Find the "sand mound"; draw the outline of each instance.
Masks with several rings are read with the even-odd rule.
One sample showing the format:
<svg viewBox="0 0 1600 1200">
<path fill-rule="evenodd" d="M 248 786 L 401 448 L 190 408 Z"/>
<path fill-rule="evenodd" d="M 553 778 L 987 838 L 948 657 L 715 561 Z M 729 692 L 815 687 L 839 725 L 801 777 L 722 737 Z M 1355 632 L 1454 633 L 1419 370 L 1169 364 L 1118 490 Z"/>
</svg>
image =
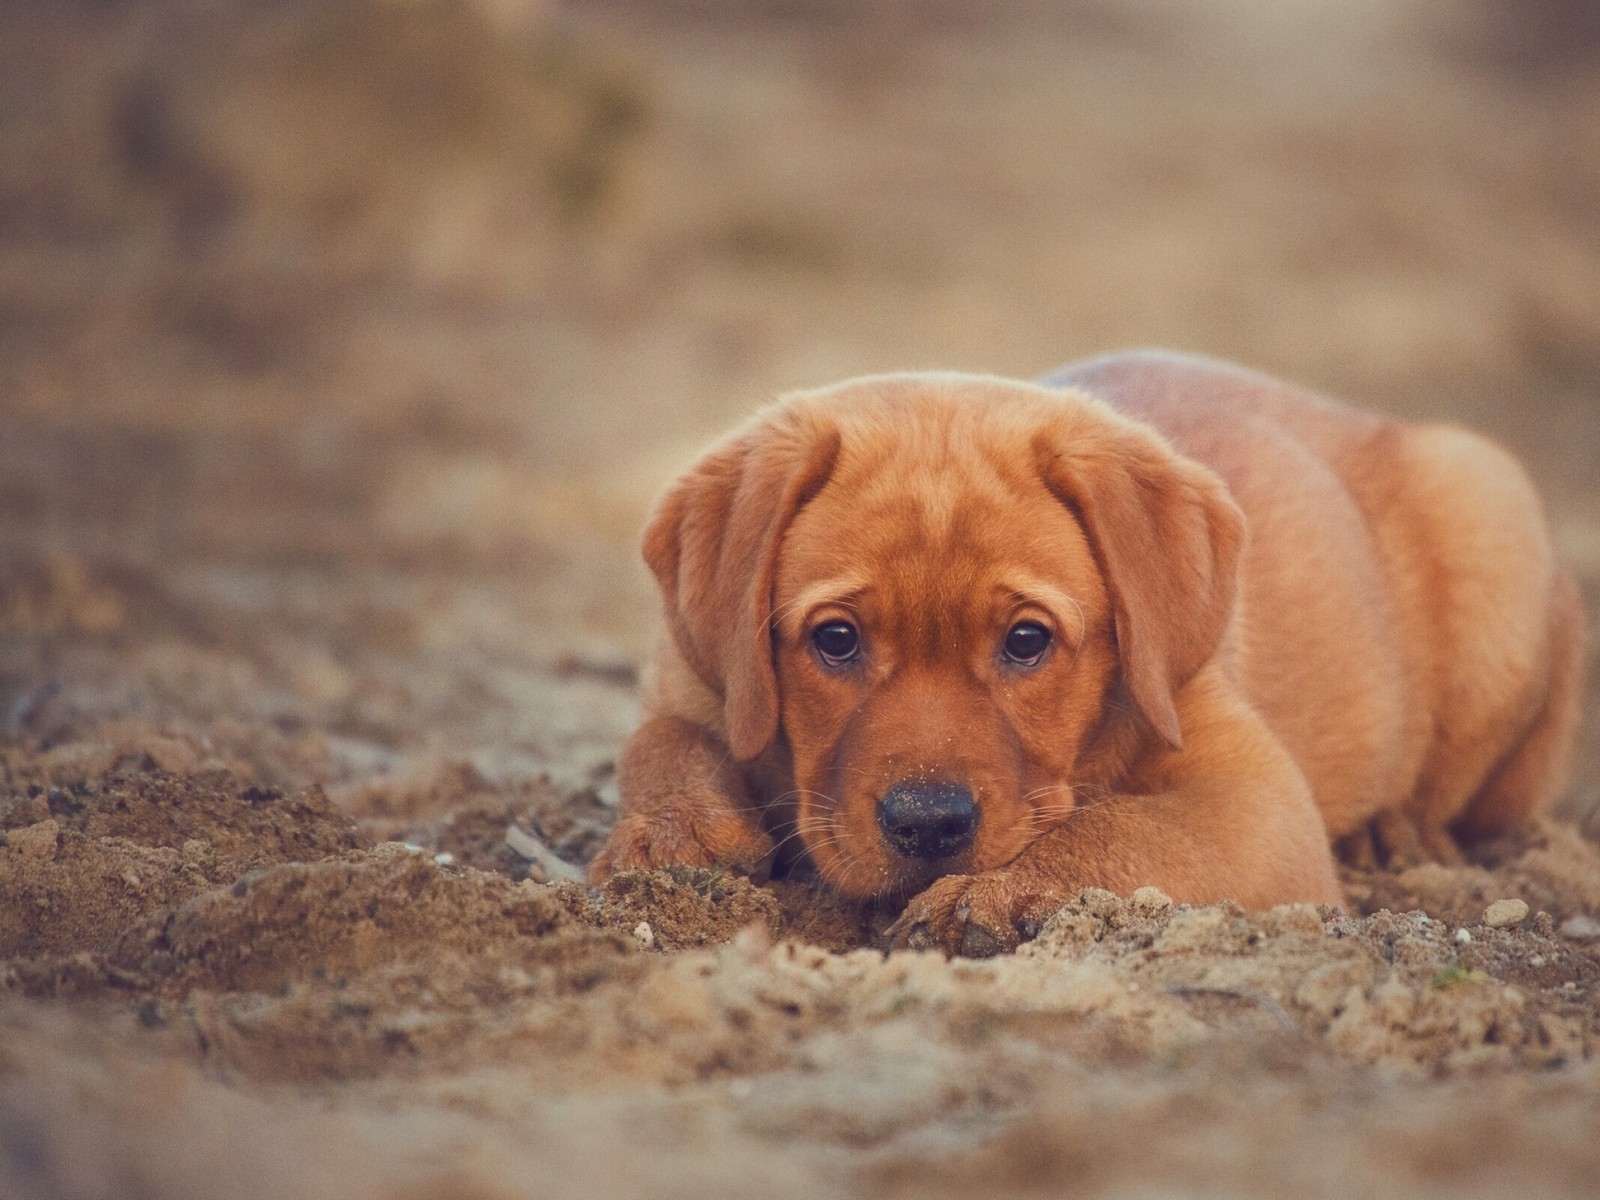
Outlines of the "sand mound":
<svg viewBox="0 0 1600 1200">
<path fill-rule="evenodd" d="M 597 890 L 460 865 L 454 853 L 391 840 L 360 850 L 355 825 L 314 788 L 291 796 L 245 784 L 224 771 L 179 777 L 154 769 L 27 794 L 10 805 L 0 862 L 4 987 L 30 995 L 94 996 L 155 1026 L 182 1025 L 201 1059 L 256 1078 L 297 1079 L 361 1077 L 452 1062 L 493 1063 L 511 1043 L 532 1042 L 559 1056 L 595 1054 L 614 1069 L 663 1081 L 794 1067 L 828 1029 L 903 1025 L 965 1039 L 981 1029 L 1049 1030 L 1079 1058 L 1146 1061 L 1189 1052 L 1224 1035 L 1295 1042 L 1327 1055 L 1411 1072 L 1584 1060 L 1600 1047 L 1600 943 L 1586 938 L 1600 875 L 1600 852 L 1563 825 L 1543 824 L 1492 848 L 1477 865 L 1351 874 L 1368 916 L 1297 906 L 1249 916 L 1229 906 L 1177 907 L 1148 889 L 1129 900 L 1086 891 L 1013 958 L 947 966 L 938 956 L 881 953 L 881 915 L 856 909 L 801 880 L 763 886 L 720 871 L 625 872 Z M 449 775 L 472 786 L 445 793 L 473 813 L 482 778 L 459 770 Z M 420 827 L 438 829 L 439 802 L 407 804 Z"/>
</svg>

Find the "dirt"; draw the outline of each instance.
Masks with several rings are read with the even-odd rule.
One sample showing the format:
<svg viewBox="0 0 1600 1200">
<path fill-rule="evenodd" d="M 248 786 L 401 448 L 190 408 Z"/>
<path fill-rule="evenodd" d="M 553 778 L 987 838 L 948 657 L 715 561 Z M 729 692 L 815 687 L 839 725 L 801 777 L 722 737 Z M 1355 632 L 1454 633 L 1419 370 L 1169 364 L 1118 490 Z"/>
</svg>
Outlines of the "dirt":
<svg viewBox="0 0 1600 1200">
<path fill-rule="evenodd" d="M 1588 704 L 1571 786 L 1554 814 L 1455 863 L 1346 864 L 1346 909 L 1175 907 L 1158 893 L 1083 893 L 1015 955 L 969 962 L 881 948 L 892 908 L 846 904 L 811 877 L 756 881 L 716 870 L 627 874 L 593 890 L 580 877 L 616 816 L 614 757 L 632 722 L 655 601 L 633 546 L 649 495 L 709 437 L 775 391 L 890 367 L 940 366 L 1031 376 L 1079 353 L 1152 342 L 1234 357 L 1399 413 L 1469 422 L 1517 449 L 1542 488 L 1559 545 L 1600 614 L 1600 140 L 1600 47 L 1579 4 L 1251 4 L 892 5 L 602 2 L 227 4 L 144 0 L 112 6 L 18 3 L 0 7 L 0 1195 L 22 1197 L 1021 1196 L 1041 1194 L 1591 1195 L 1600 1172 L 1600 637 L 1591 637 Z"/>
</svg>

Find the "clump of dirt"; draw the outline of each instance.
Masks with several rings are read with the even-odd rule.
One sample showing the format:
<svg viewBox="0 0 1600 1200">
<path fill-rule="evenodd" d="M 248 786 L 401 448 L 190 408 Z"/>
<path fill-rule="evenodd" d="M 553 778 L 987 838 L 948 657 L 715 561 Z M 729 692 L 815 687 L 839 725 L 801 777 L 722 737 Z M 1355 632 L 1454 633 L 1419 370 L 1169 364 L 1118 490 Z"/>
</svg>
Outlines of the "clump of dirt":
<svg viewBox="0 0 1600 1200">
<path fill-rule="evenodd" d="M 181 850 L 140 845 L 122 838 L 92 838 L 75 831 L 63 831 L 58 821 L 48 819 L 6 832 L 0 850 L 0 962 L 109 951 L 131 926 L 233 876 L 204 843 L 194 841 Z"/>
<path fill-rule="evenodd" d="M 173 985 L 237 991 L 268 990 L 308 978 L 348 976 L 399 959 L 437 953 L 473 955 L 491 950 L 514 957 L 519 950 L 540 946 L 542 939 L 575 923 L 557 899 L 538 887 L 525 888 L 493 875 L 445 873 L 429 859 L 393 842 L 318 864 L 277 866 L 242 876 L 230 888 L 211 890 L 178 907 L 161 925 L 144 964 L 158 968 L 170 960 Z"/>
<path fill-rule="evenodd" d="M 52 818 L 60 827 L 94 838 L 122 838 L 143 846 L 181 849 L 194 840 L 204 844 L 206 852 L 241 866 L 272 862 L 311 861 L 357 848 L 361 841 L 349 817 L 337 811 L 317 784 L 289 794 L 277 787 L 248 783 L 223 770 L 185 777 L 157 768 L 143 755 L 139 773 L 118 774 L 97 783 L 81 780 L 45 790 L 34 784 L 24 794 L 0 802 L 0 829 Z"/>
<path fill-rule="evenodd" d="M 563 889 L 583 919 L 594 925 L 635 934 L 643 944 L 669 951 L 709 946 L 724 942 L 749 925 L 759 925 L 775 935 L 782 929 L 782 913 L 771 893 L 752 884 L 748 878 L 719 869 L 670 868 L 662 871 L 624 871 L 611 878 L 594 894 L 567 884 Z"/>
<path fill-rule="evenodd" d="M 222 770 L 183 776 L 157 768 L 142 754 L 133 774 L 123 773 L 130 765 L 119 756 L 116 772 L 99 779 L 78 778 L 57 787 L 32 784 L 0 804 L 0 959 L 72 960 L 64 975 L 60 963 L 17 967 L 31 991 L 84 983 L 86 978 L 104 978 L 112 960 L 86 971 L 84 955 L 105 955 L 150 920 L 213 888 L 239 880 L 246 872 L 271 864 L 314 861 L 354 850 L 361 841 L 351 821 L 335 809 L 316 785 L 292 793 L 248 783 Z M 137 969 L 139 964 L 121 961 L 122 968 Z"/>
</svg>

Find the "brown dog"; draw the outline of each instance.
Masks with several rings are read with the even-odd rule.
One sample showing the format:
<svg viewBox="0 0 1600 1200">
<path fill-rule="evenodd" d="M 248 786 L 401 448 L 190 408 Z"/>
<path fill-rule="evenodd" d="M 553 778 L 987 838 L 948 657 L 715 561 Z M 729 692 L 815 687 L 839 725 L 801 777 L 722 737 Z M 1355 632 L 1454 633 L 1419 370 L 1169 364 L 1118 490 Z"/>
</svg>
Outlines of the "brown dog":
<svg viewBox="0 0 1600 1200">
<path fill-rule="evenodd" d="M 1082 888 L 1156 886 L 1178 901 L 1341 902 L 1329 842 L 1373 827 L 1393 846 L 1397 829 L 1434 857 L 1543 809 L 1563 785 L 1578 716 L 1583 620 L 1574 580 L 1555 560 L 1538 501 L 1519 465 L 1491 443 L 1457 428 L 1382 420 L 1224 363 L 1139 352 L 1085 362 L 1033 384 L 955 375 L 887 375 L 784 398 L 718 445 L 662 497 L 644 537 L 644 555 L 664 592 L 667 626 L 647 679 L 644 721 L 620 757 L 621 818 L 590 877 L 633 867 L 756 863 L 781 849 L 806 853 L 822 876 L 847 895 L 914 897 L 891 932 L 898 942 L 981 954 L 1012 946 Z"/>
</svg>

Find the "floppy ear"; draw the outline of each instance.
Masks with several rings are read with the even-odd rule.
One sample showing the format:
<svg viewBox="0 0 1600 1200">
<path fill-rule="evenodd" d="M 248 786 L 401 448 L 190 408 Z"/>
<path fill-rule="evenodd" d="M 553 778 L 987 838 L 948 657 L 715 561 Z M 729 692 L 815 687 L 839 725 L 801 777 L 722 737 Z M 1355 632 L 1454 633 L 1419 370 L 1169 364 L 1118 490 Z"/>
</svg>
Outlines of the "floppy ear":
<svg viewBox="0 0 1600 1200">
<path fill-rule="evenodd" d="M 1067 396 L 1067 417 L 1035 436 L 1033 447 L 1038 468 L 1049 488 L 1080 518 L 1111 595 L 1120 663 L 1128 689 L 1146 720 L 1171 748 L 1180 748 L 1182 738 L 1173 696 L 1217 651 L 1232 613 L 1245 534 L 1244 519 L 1218 475 L 1179 454 L 1152 430 L 1084 396 Z"/>
<path fill-rule="evenodd" d="M 659 499 L 643 537 L 643 554 L 663 593 L 667 617 L 678 647 L 697 675 L 722 698 L 730 749 L 735 759 L 744 762 L 759 755 L 777 734 L 779 707 L 770 628 L 777 557 L 783 534 L 797 512 L 825 483 L 839 451 L 840 436 L 831 424 L 782 411 L 739 432 L 709 452 Z"/>
</svg>

